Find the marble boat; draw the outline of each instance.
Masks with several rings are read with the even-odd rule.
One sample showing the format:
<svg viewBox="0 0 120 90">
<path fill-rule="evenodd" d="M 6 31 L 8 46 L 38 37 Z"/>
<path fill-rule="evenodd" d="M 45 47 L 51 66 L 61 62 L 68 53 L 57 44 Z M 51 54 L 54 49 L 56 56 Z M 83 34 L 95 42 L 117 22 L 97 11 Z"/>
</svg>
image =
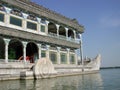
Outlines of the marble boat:
<svg viewBox="0 0 120 90">
<path fill-rule="evenodd" d="M 82 50 L 82 33 L 84 33 L 84 26 L 81 25 L 76 19 L 72 19 L 62 15 L 49 9 L 35 3 L 30 0 L 0 0 L 0 80 L 19 79 L 28 79 L 53 77 L 62 76 L 73 75 L 82 74 L 93 73 L 99 71 L 100 63 L 100 55 L 98 55 L 96 59 L 92 60 L 88 63 L 84 63 L 83 59 Z M 78 56 L 79 56 L 77 51 L 79 50 L 80 48 L 81 63 L 79 63 Z"/>
</svg>

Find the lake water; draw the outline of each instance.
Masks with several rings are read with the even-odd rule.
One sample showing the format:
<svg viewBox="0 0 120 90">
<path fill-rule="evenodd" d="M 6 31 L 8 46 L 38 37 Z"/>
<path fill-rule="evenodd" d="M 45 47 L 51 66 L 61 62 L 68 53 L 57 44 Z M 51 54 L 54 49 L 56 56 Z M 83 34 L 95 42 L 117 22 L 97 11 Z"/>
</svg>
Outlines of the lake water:
<svg viewBox="0 0 120 90">
<path fill-rule="evenodd" d="M 20 80 L 4 81 L 0 81 L 0 90 L 120 90 L 120 69 L 103 69 L 98 73 L 94 74 L 82 75 L 74 76 L 64 77 L 60 77 L 48 79 L 32 80 Z"/>
</svg>

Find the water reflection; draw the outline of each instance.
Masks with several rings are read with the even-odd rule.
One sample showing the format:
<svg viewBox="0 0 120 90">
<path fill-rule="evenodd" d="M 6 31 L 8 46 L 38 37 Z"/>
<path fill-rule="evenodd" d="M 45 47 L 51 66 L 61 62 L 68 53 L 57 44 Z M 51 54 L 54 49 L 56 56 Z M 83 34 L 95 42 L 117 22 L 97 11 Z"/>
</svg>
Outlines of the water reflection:
<svg viewBox="0 0 120 90">
<path fill-rule="evenodd" d="M 7 81 L 1 81 L 0 84 L 0 90 L 103 90 L 102 84 L 102 80 L 100 74 L 98 73 L 96 74 L 82 75 L 74 76 L 64 77 L 60 77 L 48 79 L 32 80 L 23 80 Z"/>
</svg>

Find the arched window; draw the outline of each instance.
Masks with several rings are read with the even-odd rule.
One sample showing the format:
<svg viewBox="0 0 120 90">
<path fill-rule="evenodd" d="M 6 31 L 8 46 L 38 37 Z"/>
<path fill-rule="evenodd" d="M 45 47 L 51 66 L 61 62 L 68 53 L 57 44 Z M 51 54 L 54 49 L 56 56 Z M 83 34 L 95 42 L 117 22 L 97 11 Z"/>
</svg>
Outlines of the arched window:
<svg viewBox="0 0 120 90">
<path fill-rule="evenodd" d="M 0 59 L 5 59 L 5 45 L 4 41 L 0 36 Z"/>
<path fill-rule="evenodd" d="M 17 39 L 13 39 L 9 42 L 8 51 L 8 55 L 9 61 L 12 60 L 19 60 L 20 57 L 23 56 L 23 45 L 21 41 Z"/>
<path fill-rule="evenodd" d="M 37 45 L 33 42 L 29 42 L 27 45 L 26 50 L 26 60 L 29 60 L 31 62 L 29 63 L 34 63 L 38 58 L 38 49 Z M 27 59 L 27 57 L 28 57 L 28 58 Z"/>
<path fill-rule="evenodd" d="M 50 34 L 57 35 L 57 29 L 55 24 L 50 22 L 48 25 L 48 33 Z"/>
<path fill-rule="evenodd" d="M 74 39 L 74 34 L 73 30 L 69 29 L 68 32 L 68 37 Z"/>
<path fill-rule="evenodd" d="M 80 33 L 76 32 L 76 38 L 79 39 L 80 39 Z"/>
<path fill-rule="evenodd" d="M 65 36 L 66 36 L 66 31 L 64 27 L 60 26 L 59 29 L 59 35 L 62 36 L 60 35 Z"/>
</svg>

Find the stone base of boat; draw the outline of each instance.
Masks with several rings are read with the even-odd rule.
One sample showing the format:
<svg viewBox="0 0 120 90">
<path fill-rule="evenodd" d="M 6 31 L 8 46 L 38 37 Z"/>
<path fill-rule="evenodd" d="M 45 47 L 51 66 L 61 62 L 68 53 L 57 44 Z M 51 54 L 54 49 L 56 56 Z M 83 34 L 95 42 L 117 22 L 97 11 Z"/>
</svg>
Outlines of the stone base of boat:
<svg viewBox="0 0 120 90">
<path fill-rule="evenodd" d="M 7 64 L 0 64 L 0 80 L 8 80 L 23 79 L 36 79 L 34 75 L 33 69 L 32 71 L 31 68 L 33 65 L 34 64 L 30 64 L 16 63 L 9 63 Z M 89 67 L 85 67 L 83 71 L 83 67 L 80 65 L 54 65 L 55 69 L 57 72 L 58 73 L 54 73 L 50 74 L 52 73 L 42 74 L 43 75 L 39 74 L 37 75 L 37 79 L 42 78 L 49 78 L 58 77 L 65 76 L 74 75 L 85 74 L 89 74 L 98 72 L 98 70 L 93 70 Z"/>
<path fill-rule="evenodd" d="M 16 62 L 7 62 L 9 63 L 1 62 L 0 65 L 0 80 L 4 80 L 17 79 L 31 79 L 48 78 L 64 76 L 72 75 L 85 74 L 95 73 L 99 71 L 100 67 L 101 55 L 97 55 L 96 58 L 91 61 L 87 64 L 83 66 L 82 65 L 68 64 L 52 64 L 51 60 L 50 60 L 46 58 L 42 58 L 38 60 L 33 64 L 32 63 Z"/>
<path fill-rule="evenodd" d="M 38 75 L 39 78 L 36 79 L 52 78 L 58 77 L 69 76 L 78 75 L 89 74 L 98 73 L 100 71 L 84 71 L 82 72 L 64 72 L 60 73 L 62 72 L 55 74 L 51 74 L 47 75 L 49 74 L 44 74 L 44 76 Z M 29 79 L 35 79 L 33 73 L 34 72 L 28 72 L 30 71 L 26 72 L 22 72 L 21 75 L 20 79 L 24 79 L 22 80 Z M 30 76 L 30 74 L 31 74 L 31 75 Z"/>
</svg>

